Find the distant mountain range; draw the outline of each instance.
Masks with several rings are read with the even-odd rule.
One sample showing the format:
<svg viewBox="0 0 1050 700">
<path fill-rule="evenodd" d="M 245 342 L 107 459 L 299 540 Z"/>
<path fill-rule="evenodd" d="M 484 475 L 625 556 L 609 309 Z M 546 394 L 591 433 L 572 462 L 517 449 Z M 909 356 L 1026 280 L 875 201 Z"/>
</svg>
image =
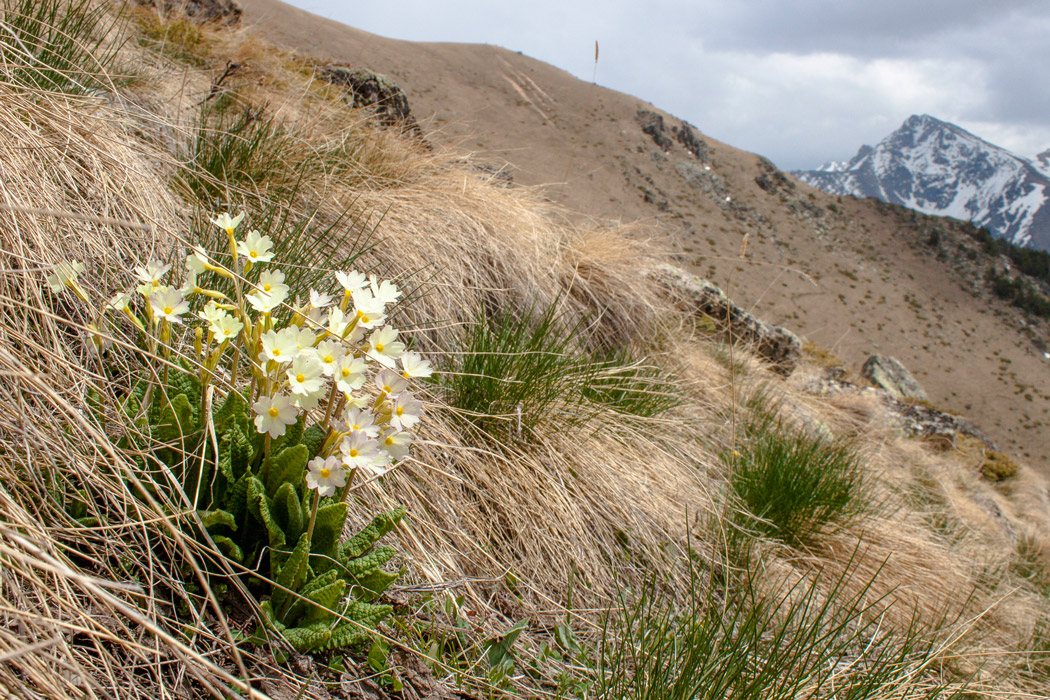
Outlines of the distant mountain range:
<svg viewBox="0 0 1050 700">
<path fill-rule="evenodd" d="M 807 183 L 832 194 L 872 197 L 934 215 L 942 215 L 970 221 L 1017 245 L 1050 250 L 1050 148 L 1030 160 L 981 139 L 956 125 L 925 115 L 914 115 L 874 147 L 865 144 L 850 161 L 827 163 L 814 170 L 794 171 L 794 175 Z"/>
</svg>

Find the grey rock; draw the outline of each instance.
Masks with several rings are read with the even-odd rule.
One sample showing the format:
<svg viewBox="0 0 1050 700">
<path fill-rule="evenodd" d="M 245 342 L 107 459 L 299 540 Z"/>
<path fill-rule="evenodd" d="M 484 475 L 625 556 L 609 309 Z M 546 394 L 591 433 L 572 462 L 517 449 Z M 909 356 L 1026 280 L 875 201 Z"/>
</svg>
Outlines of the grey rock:
<svg viewBox="0 0 1050 700">
<path fill-rule="evenodd" d="M 948 444 L 953 442 L 958 434 L 966 435 L 982 441 L 989 449 L 998 450 L 995 442 L 968 419 L 928 406 L 901 401 L 887 394 L 885 398 L 886 404 L 896 416 L 906 434 L 914 436 L 940 440 Z"/>
<path fill-rule="evenodd" d="M 789 330 L 760 320 L 731 301 L 717 286 L 702 278 L 672 265 L 666 264 L 660 266 L 654 274 L 656 280 L 673 294 L 680 304 L 694 314 L 711 320 L 725 331 L 730 332 L 735 340 L 749 344 L 762 357 L 771 363 L 775 371 L 787 377 L 797 366 L 801 356 L 801 343 L 798 337 Z"/>
<path fill-rule="evenodd" d="M 193 21 L 200 24 L 211 23 L 221 26 L 234 26 L 240 23 L 242 11 L 238 4 L 233 0 L 130 0 L 135 4 L 142 7 L 158 9 L 167 16 L 180 14 Z"/>
<path fill-rule="evenodd" d="M 861 369 L 861 374 L 878 386 L 884 389 L 896 399 L 917 399 L 923 401 L 928 401 L 928 397 L 921 386 L 904 366 L 892 356 L 874 355 L 868 358 Z"/>
<path fill-rule="evenodd" d="M 319 77 L 334 85 L 346 88 L 347 92 L 345 99 L 355 108 L 371 107 L 379 121 L 386 126 L 397 126 L 421 136 L 422 132 L 411 112 L 408 100 L 403 90 L 391 81 L 388 77 L 363 68 L 355 69 L 344 65 L 332 64 L 322 68 L 319 72 Z"/>
<path fill-rule="evenodd" d="M 663 151 L 669 151 L 673 145 L 671 138 L 667 136 L 663 117 L 655 112 L 648 110 L 638 110 L 636 118 L 642 131 L 651 137 L 658 147 Z"/>
</svg>

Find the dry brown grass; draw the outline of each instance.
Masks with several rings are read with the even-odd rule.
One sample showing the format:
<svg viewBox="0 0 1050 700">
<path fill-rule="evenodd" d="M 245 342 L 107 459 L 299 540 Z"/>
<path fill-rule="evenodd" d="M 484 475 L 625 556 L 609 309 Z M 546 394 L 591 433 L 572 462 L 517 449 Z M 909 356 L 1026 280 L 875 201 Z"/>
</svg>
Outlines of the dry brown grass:
<svg viewBox="0 0 1050 700">
<path fill-rule="evenodd" d="M 685 403 L 654 420 L 601 414 L 580 431 L 551 431 L 524 447 L 494 446 L 457 431 L 436 394 L 412 459 L 385 479 L 360 485 L 350 520 L 357 526 L 379 509 L 405 502 L 411 514 L 398 534 L 407 574 L 400 595 L 443 590 L 466 597 L 478 641 L 524 616 L 545 625 L 563 617 L 569 580 L 577 585 L 574 606 L 591 624 L 622 587 L 662 568 L 670 590 L 685 591 L 689 579 L 675 564 L 687 549 L 708 561 L 723 555 L 724 466 L 717 455 L 734 444 L 746 397 L 763 388 L 785 406 L 784 419 L 807 428 L 856 438 L 879 508 L 805 553 L 763 542 L 764 562 L 758 573 L 770 590 L 788 579 L 855 571 L 858 586 L 879 573 L 871 594 L 896 602 L 886 624 L 905 624 L 912 612 L 931 622 L 947 617 L 971 633 L 952 653 L 990 653 L 1002 670 L 1033 628 L 1025 616 L 1045 608 L 1035 588 L 1009 569 L 1015 549 L 1004 522 L 1047 551 L 1046 484 L 1022 466 L 1011 494 L 995 493 L 954 453 L 937 454 L 897 434 L 875 398 L 851 393 L 823 399 L 775 376 L 752 354 L 691 336 L 688 324 L 646 279 L 661 254 L 643 229 L 574 226 L 530 190 L 501 188 L 454 162 L 452 154 L 428 152 L 388 131 L 377 131 L 314 85 L 294 61 L 262 50 L 244 32 L 215 40 L 249 65 L 236 98 L 269 106 L 308 148 L 338 150 L 351 165 L 315 172 L 291 209 L 318 208 L 318 220 L 332 220 L 349 205 L 383 215 L 377 244 L 363 260 L 410 286 L 425 280 L 425 290 L 400 317 L 428 353 L 454 353 L 460 329 L 480 308 L 521 309 L 562 301 L 569 316 L 588 318 L 605 344 L 641 348 L 680 378 Z M 76 257 L 87 265 L 86 285 L 97 309 L 126 279 L 131 265 L 166 254 L 188 234 L 187 210 L 166 184 L 181 168 L 173 144 L 186 137 L 189 109 L 161 109 L 155 81 L 139 89 L 137 116 L 102 101 L 16 93 L 0 82 L 0 243 L 3 259 L 0 281 L 0 680 L 0 692 L 27 698 L 218 696 L 243 664 L 253 676 L 269 678 L 263 690 L 299 688 L 305 678 L 273 663 L 266 650 L 236 650 L 228 636 L 244 619 L 229 620 L 215 599 L 192 591 L 192 563 L 210 553 L 182 537 L 163 512 L 179 512 L 178 503 L 151 504 L 133 495 L 134 467 L 84 409 L 89 385 L 113 396 L 131 359 L 117 344 L 102 363 L 85 336 L 94 313 L 46 290 L 44 275 L 57 260 Z M 208 73 L 186 69 L 184 108 L 209 90 Z M 81 500 L 102 525 L 81 528 L 62 505 Z M 231 201 L 251 207 L 269 196 L 264 189 L 230 193 Z M 992 498 L 1001 515 L 990 517 L 983 497 Z M 998 688 L 1035 687 L 1007 678 Z M 950 521 L 956 538 L 930 524 Z M 185 577 L 170 562 L 188 565 Z"/>
</svg>

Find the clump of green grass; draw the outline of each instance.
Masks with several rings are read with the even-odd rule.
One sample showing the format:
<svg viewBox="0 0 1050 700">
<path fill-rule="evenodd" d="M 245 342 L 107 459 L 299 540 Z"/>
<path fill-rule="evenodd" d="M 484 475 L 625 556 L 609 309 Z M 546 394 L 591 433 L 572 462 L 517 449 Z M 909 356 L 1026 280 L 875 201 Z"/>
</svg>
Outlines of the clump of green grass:
<svg viewBox="0 0 1050 700">
<path fill-rule="evenodd" d="M 557 302 L 540 311 L 528 310 L 522 313 L 479 313 L 462 338 L 459 352 L 442 375 L 449 399 L 472 424 L 490 435 L 518 442 L 527 440 L 545 423 L 557 424 L 559 430 L 573 429 L 603 411 L 650 418 L 677 405 L 682 400 L 671 384 L 662 378 L 659 369 L 636 360 L 623 349 L 588 355 L 583 349 L 587 342 L 587 327 L 583 319 L 571 324 L 562 323 Z"/>
<path fill-rule="evenodd" d="M 818 534 L 829 526 L 845 524 L 868 508 L 858 453 L 849 443 L 830 439 L 765 419 L 745 430 L 749 436 L 740 442 L 738 448 L 723 456 L 730 470 L 729 483 L 745 509 L 737 516 L 745 520 L 739 525 L 797 548 L 812 544 Z"/>
<path fill-rule="evenodd" d="M 583 395 L 589 401 L 620 413 L 644 417 L 653 417 L 682 404 L 682 398 L 672 381 L 662 369 L 635 359 L 629 350 L 621 348 L 594 354 L 592 358 L 601 368 L 583 388 Z"/>
<path fill-rule="evenodd" d="M 881 624 L 877 609 L 884 601 L 865 602 L 873 581 L 862 584 L 859 592 L 850 592 L 852 575 L 848 571 L 835 581 L 802 582 L 767 593 L 756 592 L 747 573 L 741 585 L 724 590 L 717 575 L 706 579 L 694 573 L 691 590 L 682 604 L 674 605 L 651 578 L 631 600 L 626 593 L 619 602 L 619 610 L 605 622 L 594 676 L 593 697 L 675 700 L 746 698 L 769 700 L 850 698 L 854 700 L 900 697 L 957 698 L 962 689 L 937 676 L 934 662 L 941 652 L 934 634 L 915 623 L 900 631 Z"/>
<path fill-rule="evenodd" d="M 530 309 L 520 314 L 501 312 L 491 315 L 480 312 L 463 337 L 460 354 L 456 355 L 450 369 L 442 373 L 451 404 L 461 409 L 473 424 L 488 434 L 518 441 L 530 436 L 543 423 L 556 414 L 560 429 L 569 428 L 584 419 L 583 391 L 601 367 L 582 358 L 578 349 L 583 330 L 582 323 L 562 328 L 556 303 L 537 313 Z"/>
<path fill-rule="evenodd" d="M 199 67 L 203 66 L 209 50 L 209 43 L 200 27 L 185 18 L 167 18 L 146 10 L 138 10 L 132 14 L 142 34 L 138 41 L 139 45 L 158 52 L 162 55 Z"/>
<path fill-rule="evenodd" d="M 119 47 L 111 38 L 118 32 L 121 20 L 113 18 L 104 5 L 86 0 L 19 0 L 13 3 L 4 3 L 2 14 L 3 30 L 0 34 L 0 55 L 2 71 L 11 83 L 34 89 L 75 94 L 89 94 L 112 87 L 107 70 L 111 65 Z"/>
</svg>

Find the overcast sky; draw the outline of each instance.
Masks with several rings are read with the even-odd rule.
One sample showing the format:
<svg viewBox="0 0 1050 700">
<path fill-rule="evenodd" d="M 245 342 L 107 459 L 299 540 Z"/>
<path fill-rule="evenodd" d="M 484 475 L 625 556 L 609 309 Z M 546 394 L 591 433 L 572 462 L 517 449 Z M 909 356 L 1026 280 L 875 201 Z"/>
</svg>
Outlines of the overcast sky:
<svg viewBox="0 0 1050 700">
<path fill-rule="evenodd" d="M 851 157 L 860 145 L 878 142 L 912 114 L 927 113 L 962 126 L 985 139 L 1027 157 L 1050 147 L 1050 1 L 1038 0 L 652 0 L 644 5 L 640 0 L 496 2 L 460 0 L 412 0 L 356 2 L 341 0 L 284 0 L 296 6 L 376 34 L 406 40 L 488 43 L 523 52 L 590 81 L 594 72 L 594 41 L 601 45 L 596 82 L 641 98 L 693 124 L 709 136 L 768 157 L 782 168 L 803 169 Z"/>
</svg>

